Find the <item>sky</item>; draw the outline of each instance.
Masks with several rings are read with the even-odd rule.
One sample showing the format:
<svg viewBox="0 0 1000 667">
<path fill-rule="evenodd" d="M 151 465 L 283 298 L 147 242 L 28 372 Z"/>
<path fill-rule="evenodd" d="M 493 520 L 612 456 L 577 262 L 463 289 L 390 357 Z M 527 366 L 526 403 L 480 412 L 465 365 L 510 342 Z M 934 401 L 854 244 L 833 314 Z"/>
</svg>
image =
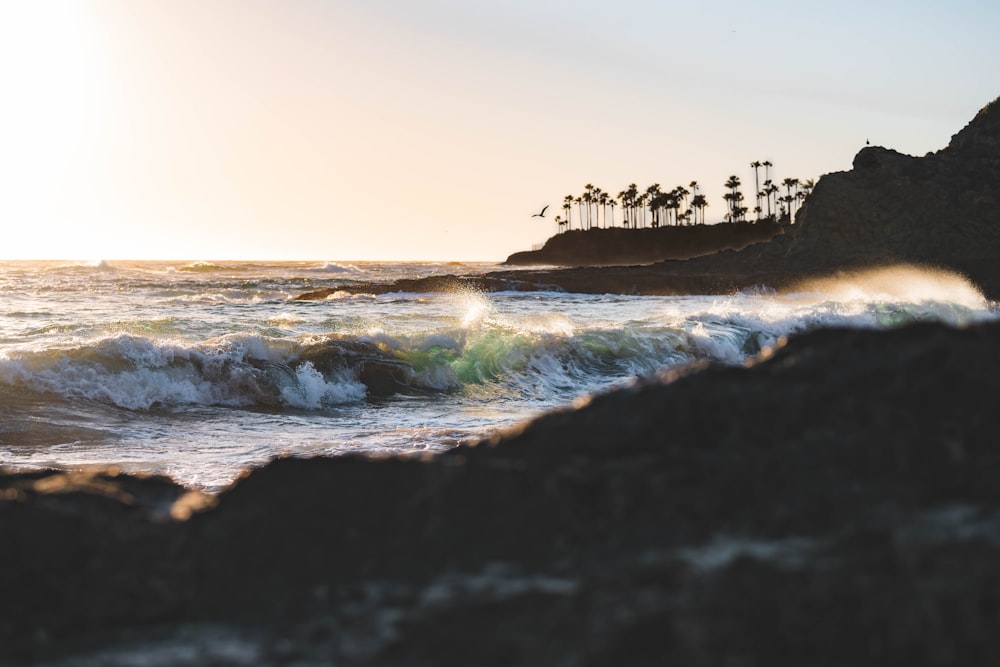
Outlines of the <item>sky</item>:
<svg viewBox="0 0 1000 667">
<path fill-rule="evenodd" d="M 724 183 L 731 173 L 752 184 L 751 161 L 770 160 L 773 178 L 814 178 L 847 168 L 866 141 L 917 156 L 941 149 L 983 106 L 1000 95 L 1000 3 L 981 0 L 796 2 L 591 0 L 367 0 L 0 0 L 0 259 L 208 259 L 497 261 L 551 237 L 564 195 L 581 193 L 588 182 L 615 194 L 631 183 L 669 188 L 697 180 L 708 198 L 707 221 L 722 220 Z M 530 216 L 550 203 L 545 219 Z"/>
</svg>

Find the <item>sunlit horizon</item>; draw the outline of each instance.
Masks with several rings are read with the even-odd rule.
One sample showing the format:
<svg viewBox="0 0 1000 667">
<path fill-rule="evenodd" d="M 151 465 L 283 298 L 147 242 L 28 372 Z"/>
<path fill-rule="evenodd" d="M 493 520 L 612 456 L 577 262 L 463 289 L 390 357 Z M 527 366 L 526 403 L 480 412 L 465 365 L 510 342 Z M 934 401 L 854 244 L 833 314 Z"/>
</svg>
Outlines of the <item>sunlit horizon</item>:
<svg viewBox="0 0 1000 667">
<path fill-rule="evenodd" d="M 553 235 L 562 198 L 592 182 L 612 194 L 632 183 L 670 187 L 697 180 L 709 198 L 708 223 L 723 220 L 723 182 L 731 173 L 752 181 L 751 160 L 772 160 L 776 178 L 817 179 L 825 173 L 846 170 L 866 141 L 918 156 L 941 149 L 999 91 L 993 87 L 1000 51 L 991 29 L 1000 23 L 1000 7 L 965 1 L 943 7 L 893 3 L 843 2 L 836 11 L 786 2 L 742 3 L 720 1 L 692 6 L 517 1 L 490 7 L 435 0 L 416 6 L 394 1 L 359 7 L 339 2 L 44 0 L 0 7 L 0 75 L 8 102 L 0 112 L 0 217 L 3 222 L 2 260 L 323 261 L 500 261 Z M 553 211 L 543 221 L 530 216 L 547 203 Z"/>
</svg>

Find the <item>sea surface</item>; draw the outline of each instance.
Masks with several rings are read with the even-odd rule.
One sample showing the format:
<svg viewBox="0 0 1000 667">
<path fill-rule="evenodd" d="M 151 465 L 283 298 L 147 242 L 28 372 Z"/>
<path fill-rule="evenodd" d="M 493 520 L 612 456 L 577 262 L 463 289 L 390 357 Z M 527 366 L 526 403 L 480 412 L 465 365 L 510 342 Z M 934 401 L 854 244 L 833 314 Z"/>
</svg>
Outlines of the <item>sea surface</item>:
<svg viewBox="0 0 1000 667">
<path fill-rule="evenodd" d="M 777 295 L 765 287 L 729 296 L 653 297 L 556 293 L 392 293 L 378 296 L 337 291 L 324 301 L 296 301 L 294 297 L 309 290 L 446 273 L 471 274 L 496 269 L 496 265 L 467 263 L 230 262 L 10 262 L 0 263 L 0 466 L 19 470 L 112 463 L 126 471 L 163 474 L 194 488 L 218 492 L 246 470 L 279 456 L 437 452 L 653 373 L 699 360 L 738 365 L 795 333 L 831 326 L 886 328 L 926 319 L 960 325 L 996 318 L 997 308 L 960 277 L 907 271 L 817 283 L 793 294 Z"/>
</svg>

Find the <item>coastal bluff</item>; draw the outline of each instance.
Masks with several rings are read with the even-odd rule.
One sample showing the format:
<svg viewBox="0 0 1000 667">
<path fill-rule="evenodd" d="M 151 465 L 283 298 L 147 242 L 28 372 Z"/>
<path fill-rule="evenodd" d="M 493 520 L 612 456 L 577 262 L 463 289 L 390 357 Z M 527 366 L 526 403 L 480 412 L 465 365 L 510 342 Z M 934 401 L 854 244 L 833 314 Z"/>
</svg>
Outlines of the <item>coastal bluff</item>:
<svg viewBox="0 0 1000 667">
<path fill-rule="evenodd" d="M 957 270 L 994 287 L 997 283 L 996 267 L 1000 258 L 1000 99 L 984 107 L 963 130 L 956 134 L 945 149 L 916 158 L 881 147 L 865 147 L 856 155 L 851 171 L 828 174 L 821 178 L 800 212 L 793 232 L 788 236 L 785 257 L 797 266 L 809 261 L 826 266 L 875 264 L 896 261 L 930 264 Z"/>
<path fill-rule="evenodd" d="M 503 264 L 513 266 L 552 265 L 559 266 L 599 266 L 648 264 L 670 259 L 677 260 L 707 255 L 724 250 L 739 250 L 751 244 L 769 240 L 783 232 L 783 225 L 770 221 L 684 226 L 665 226 L 641 229 L 607 228 L 567 231 L 549 238 L 540 249 L 515 253 L 509 256 Z"/>
<path fill-rule="evenodd" d="M 664 374 L 543 417 L 485 441 L 429 457 L 281 459 L 250 473 L 216 498 L 188 491 L 163 479 L 133 477 L 111 469 L 0 474 L 0 665 L 265 665 L 292 664 L 406 665 L 795 665 L 978 664 L 1000 649 L 1000 452 L 995 398 L 1000 392 L 1000 323 L 955 328 L 923 323 L 889 331 L 825 330 L 797 337 L 748 368 L 712 367 Z"/>
<path fill-rule="evenodd" d="M 403 283 L 363 283 L 303 293 L 299 299 L 323 299 L 337 290 L 373 294 L 401 291 L 425 292 L 466 288 L 487 291 L 530 290 L 661 295 L 724 294 L 763 287 L 778 290 L 793 289 L 808 280 L 844 272 L 911 264 L 954 271 L 970 279 L 990 300 L 1000 300 L 1000 98 L 985 106 L 942 150 L 917 158 L 878 146 L 862 147 L 849 171 L 828 173 L 820 178 L 798 212 L 794 223 L 767 241 L 684 260 L 668 260 L 641 266 L 594 266 L 545 269 L 531 268 L 497 271 L 477 276 L 442 276 Z"/>
</svg>

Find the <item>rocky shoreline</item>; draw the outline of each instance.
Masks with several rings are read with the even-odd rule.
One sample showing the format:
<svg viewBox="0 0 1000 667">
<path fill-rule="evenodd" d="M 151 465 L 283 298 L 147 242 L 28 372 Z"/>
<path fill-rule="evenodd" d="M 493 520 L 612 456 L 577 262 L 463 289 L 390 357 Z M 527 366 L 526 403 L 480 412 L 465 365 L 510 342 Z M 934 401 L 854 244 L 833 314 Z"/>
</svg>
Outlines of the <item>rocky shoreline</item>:
<svg viewBox="0 0 1000 667">
<path fill-rule="evenodd" d="M 796 223 L 767 241 L 690 259 L 665 261 L 649 265 L 499 271 L 480 276 L 446 276 L 417 281 L 345 285 L 337 290 L 375 294 L 402 291 L 426 292 L 465 288 L 489 291 L 522 290 L 560 290 L 569 292 L 668 295 L 695 294 L 722 294 L 763 287 L 782 291 L 805 281 L 846 271 L 883 268 L 906 263 L 954 271 L 971 279 L 991 301 L 1000 298 L 1000 99 L 984 107 L 969 124 L 952 138 L 948 148 L 917 158 L 876 146 L 863 148 L 856 156 L 852 170 L 822 176 L 796 216 Z M 304 300 L 324 299 L 336 290 L 318 290 L 299 295 Z"/>
<path fill-rule="evenodd" d="M 553 413 L 495 439 L 428 458 L 279 460 L 249 474 L 217 499 L 188 491 L 162 479 L 141 479 L 106 470 L 0 475 L 0 664 L 134 664 L 570 665 L 639 664 L 979 664 L 1000 645 L 1000 494 L 994 481 L 1000 465 L 994 397 L 1000 394 L 1000 323 L 957 330 L 929 323 L 887 332 L 829 330 L 801 336 L 750 368 L 688 369 L 595 398 L 586 405 Z"/>
<path fill-rule="evenodd" d="M 746 368 L 687 367 L 546 415 L 485 442 L 430 457 L 283 459 L 253 471 L 217 497 L 189 491 L 165 479 L 133 477 L 112 468 L 0 474 L 0 665 L 549 665 L 886 665 L 985 664 L 1000 648 L 1000 452 L 999 448 L 1000 322 L 957 329 L 924 323 L 889 331 L 821 330 L 794 338 Z M 793 232 L 743 250 L 647 267 L 502 272 L 476 277 L 449 276 L 414 282 L 355 286 L 356 291 L 432 291 L 459 287 L 653 293 L 719 293 L 750 287 L 791 288 L 802 278 L 901 262 L 940 266 L 963 272 L 995 298 L 1000 291 L 1000 105 L 993 103 L 940 153 L 914 159 L 871 147 L 858 154 L 853 171 L 821 178 Z"/>
</svg>

